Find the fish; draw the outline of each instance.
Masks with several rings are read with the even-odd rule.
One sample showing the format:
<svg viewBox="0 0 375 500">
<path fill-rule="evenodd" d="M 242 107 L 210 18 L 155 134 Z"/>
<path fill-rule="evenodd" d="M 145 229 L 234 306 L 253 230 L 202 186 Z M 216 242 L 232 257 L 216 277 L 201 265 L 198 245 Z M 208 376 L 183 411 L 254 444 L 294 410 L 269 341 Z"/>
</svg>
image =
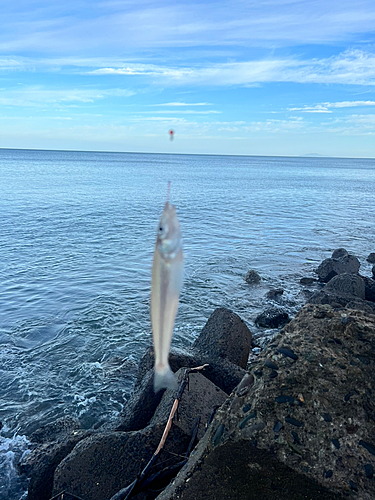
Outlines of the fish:
<svg viewBox="0 0 375 500">
<path fill-rule="evenodd" d="M 180 292 L 182 287 L 184 262 L 180 225 L 177 216 L 175 206 L 169 203 L 169 196 L 170 184 L 169 182 L 167 199 L 158 226 L 152 268 L 151 295 L 151 319 L 155 361 L 154 370 L 154 391 L 156 392 L 165 388 L 177 389 L 177 382 L 169 364 L 169 352 L 174 326 L 175 319 L 178 309 Z"/>
</svg>

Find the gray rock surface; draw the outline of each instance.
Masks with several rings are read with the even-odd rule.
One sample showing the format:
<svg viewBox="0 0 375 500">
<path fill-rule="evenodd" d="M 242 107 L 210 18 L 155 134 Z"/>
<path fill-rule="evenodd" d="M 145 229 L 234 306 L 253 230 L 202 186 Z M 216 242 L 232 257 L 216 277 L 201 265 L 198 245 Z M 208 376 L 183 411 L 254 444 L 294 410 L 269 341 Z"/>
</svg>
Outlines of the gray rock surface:
<svg viewBox="0 0 375 500">
<path fill-rule="evenodd" d="M 319 281 L 327 283 L 335 276 L 339 274 L 346 273 L 358 273 L 360 266 L 359 260 L 354 256 L 349 254 L 345 254 L 339 258 L 330 258 L 326 259 L 320 264 L 316 270 L 316 272 L 318 275 Z"/>
<path fill-rule="evenodd" d="M 251 342 L 251 332 L 239 316 L 226 308 L 218 308 L 211 315 L 192 347 L 204 356 L 222 358 L 243 368 L 246 368 Z"/>
<path fill-rule="evenodd" d="M 375 499 L 375 482 L 373 475 L 375 464 L 375 401 L 374 397 L 375 375 L 375 316 L 353 310 L 338 311 L 328 306 L 307 304 L 277 336 L 251 366 L 247 384 L 242 390 L 238 388 L 218 411 L 209 429 L 186 465 L 173 482 L 157 499 L 162 500 L 203 498 L 207 500 L 226 499 L 258 499 L 267 500 L 282 499 L 337 500 L 347 498 L 370 500 Z"/>
<path fill-rule="evenodd" d="M 200 417 L 200 422 L 198 430 L 198 439 L 202 438 L 204 434 L 206 425 L 209 420 L 212 413 L 217 407 L 222 405 L 228 396 L 227 394 L 216 386 L 201 373 L 191 373 L 189 377 L 188 389 L 184 391 L 178 407 L 178 418 L 174 420 L 175 425 L 181 428 L 186 434 L 190 434 L 196 417 Z M 165 392 L 160 403 L 157 408 L 150 424 L 162 423 L 166 423 L 170 413 L 175 397 L 175 391 L 168 389 Z M 176 374 L 179 383 L 183 380 L 186 368 L 181 368 Z"/>
<path fill-rule="evenodd" d="M 373 252 L 369 254 L 366 260 L 370 263 L 375 263 L 375 253 Z"/>
<path fill-rule="evenodd" d="M 117 432 L 99 433 L 80 442 L 74 449 L 57 467 L 54 476 L 53 491 L 54 495 L 64 491 L 81 497 L 85 500 L 109 500 L 113 495 L 133 481 L 147 463 L 156 449 L 164 429 L 164 425 L 157 424 L 136 432 Z M 163 454 L 169 458 L 170 465 L 181 460 L 181 456 L 186 451 L 190 438 L 173 424 Z M 140 499 L 144 496 L 136 496 Z"/>
<path fill-rule="evenodd" d="M 342 248 L 337 248 L 339 249 L 334 250 L 331 257 L 334 259 L 339 259 L 347 255 L 348 255 L 348 251 L 346 249 Z"/>
<path fill-rule="evenodd" d="M 325 290 L 338 295 L 350 295 L 358 298 L 364 300 L 365 298 L 365 284 L 363 279 L 359 275 L 350 273 L 343 273 L 334 277 L 329 281 L 325 287 Z"/>
</svg>

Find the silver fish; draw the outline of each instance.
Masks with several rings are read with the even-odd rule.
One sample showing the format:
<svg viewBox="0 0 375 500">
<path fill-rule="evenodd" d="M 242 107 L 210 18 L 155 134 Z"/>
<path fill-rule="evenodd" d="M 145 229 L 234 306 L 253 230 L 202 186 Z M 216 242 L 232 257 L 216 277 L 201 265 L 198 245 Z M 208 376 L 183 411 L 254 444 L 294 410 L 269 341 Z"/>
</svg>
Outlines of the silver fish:
<svg viewBox="0 0 375 500">
<path fill-rule="evenodd" d="M 177 388 L 177 383 L 168 361 L 169 351 L 183 278 L 183 257 L 182 242 L 179 222 L 176 213 L 175 206 L 169 204 L 169 200 L 167 199 L 158 227 L 153 261 L 151 293 L 151 318 L 155 358 L 154 377 L 154 392 L 164 388 Z"/>
</svg>

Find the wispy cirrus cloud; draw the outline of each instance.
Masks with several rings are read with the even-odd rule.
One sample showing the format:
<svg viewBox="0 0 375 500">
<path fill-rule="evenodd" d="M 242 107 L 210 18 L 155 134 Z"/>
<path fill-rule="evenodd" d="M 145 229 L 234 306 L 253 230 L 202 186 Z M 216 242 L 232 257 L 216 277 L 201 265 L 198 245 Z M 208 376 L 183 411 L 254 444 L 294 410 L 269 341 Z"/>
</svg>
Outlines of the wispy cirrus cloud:
<svg viewBox="0 0 375 500">
<path fill-rule="evenodd" d="M 300 111 L 308 113 L 332 113 L 331 109 L 336 109 L 349 108 L 360 107 L 375 106 L 375 101 L 368 100 L 366 101 L 357 100 L 355 101 L 329 102 L 318 104 L 314 106 L 308 106 L 306 105 L 302 107 L 294 107 L 288 108 L 288 111 Z"/>
</svg>

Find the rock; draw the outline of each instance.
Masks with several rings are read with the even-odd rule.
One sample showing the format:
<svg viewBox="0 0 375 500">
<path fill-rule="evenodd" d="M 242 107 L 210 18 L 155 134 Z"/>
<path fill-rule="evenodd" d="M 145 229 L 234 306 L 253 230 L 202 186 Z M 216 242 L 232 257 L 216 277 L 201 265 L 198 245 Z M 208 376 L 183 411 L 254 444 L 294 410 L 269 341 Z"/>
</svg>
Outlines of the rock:
<svg viewBox="0 0 375 500">
<path fill-rule="evenodd" d="M 365 299 L 366 301 L 375 302 L 375 281 L 369 277 L 361 276 L 362 280 L 364 281 L 365 289 Z"/>
<path fill-rule="evenodd" d="M 342 500 L 354 496 L 361 500 L 373 500 L 375 496 L 375 483 L 372 478 L 375 465 L 375 401 L 373 395 L 375 380 L 375 316 L 353 310 L 337 311 L 329 306 L 307 304 L 258 357 L 251 365 L 249 376 L 254 378 L 246 391 L 233 392 L 216 414 L 212 423 L 186 465 L 167 489 L 159 495 L 158 500 L 189 500 L 194 498 L 217 499 L 253 499 L 272 500 L 276 499 Z M 274 370 L 278 376 L 269 377 Z"/>
<path fill-rule="evenodd" d="M 186 434 L 190 434 L 196 417 L 200 417 L 200 423 L 198 431 L 198 439 L 201 439 L 205 431 L 205 427 L 209 420 L 213 410 L 222 405 L 228 396 L 220 389 L 200 373 L 191 373 L 189 376 L 189 383 L 183 394 L 178 407 L 178 419 L 175 420 L 175 425 L 181 428 Z M 175 397 L 176 391 L 168 389 L 166 390 L 158 407 L 150 423 L 150 424 L 163 423 L 165 424 L 169 416 Z M 176 374 L 179 385 L 184 376 L 186 368 L 181 368 Z"/>
<path fill-rule="evenodd" d="M 375 264 L 372 268 L 372 271 L 373 279 L 375 279 Z"/>
<path fill-rule="evenodd" d="M 332 254 L 332 258 L 335 259 L 339 259 L 344 256 L 349 255 L 346 249 L 342 248 L 341 248 L 334 250 Z"/>
<path fill-rule="evenodd" d="M 54 473 L 57 466 L 74 448 L 78 442 L 90 435 L 90 431 L 78 430 L 72 432 L 60 441 L 56 441 L 52 443 L 43 443 L 36 448 L 23 460 L 19 466 L 21 472 L 26 473 L 30 478 L 28 489 L 28 500 L 48 500 L 52 497 L 53 479 Z"/>
<path fill-rule="evenodd" d="M 113 428 L 119 431 L 135 431 L 145 428 L 149 423 L 163 395 L 163 391 L 154 392 L 153 381 L 154 370 L 150 369 L 146 373 L 143 379 L 136 387 L 120 414 L 117 418 Z"/>
<path fill-rule="evenodd" d="M 44 425 L 39 428 L 30 435 L 29 440 L 34 443 L 43 443 L 55 441 L 60 440 L 66 436 L 69 433 L 80 428 L 80 424 L 78 419 L 74 417 L 69 416 L 65 416 L 58 419 L 54 422 Z"/>
<path fill-rule="evenodd" d="M 338 274 L 347 273 L 358 273 L 360 267 L 360 263 L 356 257 L 352 255 L 347 254 L 338 259 L 330 258 L 326 259 L 320 264 L 316 270 L 316 272 L 318 275 L 319 281 L 326 283 L 331 279 Z"/>
<path fill-rule="evenodd" d="M 114 432 L 102 433 L 90 437 L 80 442 L 68 456 L 60 463 L 55 472 L 53 487 L 53 494 L 55 495 L 62 491 L 81 497 L 85 500 L 109 500 L 113 495 L 133 481 L 149 460 L 157 448 L 165 426 L 158 424 L 139 431 L 131 432 Z M 190 438 L 173 424 L 161 456 L 168 457 L 168 464 L 172 465 L 180 461 L 187 448 Z M 156 470 L 161 468 L 160 462 Z M 145 498 L 143 494 L 137 498 Z"/>
<path fill-rule="evenodd" d="M 317 280 L 313 278 L 309 277 L 304 277 L 300 279 L 300 284 L 305 286 L 309 286 L 315 284 Z"/>
<path fill-rule="evenodd" d="M 369 254 L 366 260 L 370 263 L 375 263 L 375 253 L 373 252 Z"/>
<path fill-rule="evenodd" d="M 272 300 L 276 300 L 281 297 L 281 296 L 284 292 L 285 291 L 281 288 L 277 288 L 279 289 L 272 289 L 267 292 L 266 297 L 267 298 Z"/>
<path fill-rule="evenodd" d="M 268 308 L 256 317 L 255 322 L 258 326 L 266 328 L 277 328 L 285 325 L 289 321 L 289 317 L 287 313 L 283 310 L 279 308 L 273 307 Z"/>
<path fill-rule="evenodd" d="M 247 283 L 252 284 L 258 284 L 261 280 L 261 278 L 259 274 L 255 270 L 251 270 L 247 272 L 244 278 Z"/>
<path fill-rule="evenodd" d="M 325 290 L 338 295 L 350 295 L 365 300 L 365 284 L 363 279 L 359 275 L 347 273 L 343 273 L 335 276 L 330 280 L 324 288 Z"/>
<path fill-rule="evenodd" d="M 240 317 L 228 309 L 224 308 L 217 308 L 211 315 L 199 336 L 193 344 L 192 348 L 202 355 L 211 358 L 219 358 L 224 359 L 243 368 L 246 368 L 251 344 L 251 332 Z"/>
</svg>

